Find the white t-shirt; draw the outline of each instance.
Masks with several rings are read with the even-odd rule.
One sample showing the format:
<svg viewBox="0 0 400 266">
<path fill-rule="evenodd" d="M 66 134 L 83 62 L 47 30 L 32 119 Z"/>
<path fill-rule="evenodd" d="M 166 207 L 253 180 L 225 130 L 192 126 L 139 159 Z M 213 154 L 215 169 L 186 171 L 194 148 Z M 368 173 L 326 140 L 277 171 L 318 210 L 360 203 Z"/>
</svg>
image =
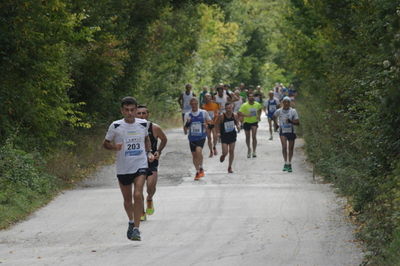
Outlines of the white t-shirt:
<svg viewBox="0 0 400 266">
<path fill-rule="evenodd" d="M 121 150 L 117 152 L 116 169 L 118 174 L 134 174 L 141 168 L 148 168 L 148 161 L 145 146 L 145 137 L 148 136 L 148 130 L 149 124 L 147 120 L 136 118 L 134 123 L 128 123 L 123 119 L 112 122 L 105 137 L 106 140 L 116 143 L 122 143 L 123 145 Z"/>
<path fill-rule="evenodd" d="M 289 109 L 287 109 L 279 108 L 273 115 L 279 119 L 279 125 L 282 133 L 296 133 L 295 127 L 294 127 L 292 123 L 288 123 L 288 119 L 292 120 L 290 121 L 296 120 L 300 119 L 299 118 L 297 111 L 293 108 L 289 107 Z"/>
</svg>

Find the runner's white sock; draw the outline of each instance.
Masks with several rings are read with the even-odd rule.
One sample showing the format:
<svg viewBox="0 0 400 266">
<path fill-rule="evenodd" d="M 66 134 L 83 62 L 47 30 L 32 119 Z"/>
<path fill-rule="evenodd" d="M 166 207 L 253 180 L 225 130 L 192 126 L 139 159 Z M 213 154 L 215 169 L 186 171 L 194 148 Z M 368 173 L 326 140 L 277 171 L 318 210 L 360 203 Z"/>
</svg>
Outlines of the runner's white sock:
<svg viewBox="0 0 400 266">
<path fill-rule="evenodd" d="M 134 220 L 129 220 L 129 223 L 132 224 L 134 223 Z"/>
<path fill-rule="evenodd" d="M 285 161 L 285 164 L 288 164 L 286 165 L 291 164 L 287 161 Z"/>
</svg>

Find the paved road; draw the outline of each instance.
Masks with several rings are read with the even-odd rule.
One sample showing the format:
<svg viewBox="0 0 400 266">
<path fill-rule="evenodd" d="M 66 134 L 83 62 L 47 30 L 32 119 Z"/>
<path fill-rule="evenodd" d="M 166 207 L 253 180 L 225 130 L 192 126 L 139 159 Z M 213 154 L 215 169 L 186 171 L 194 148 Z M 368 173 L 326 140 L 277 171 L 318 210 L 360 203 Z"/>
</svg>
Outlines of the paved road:
<svg viewBox="0 0 400 266">
<path fill-rule="evenodd" d="M 359 265 L 362 260 L 362 251 L 354 240 L 353 228 L 343 215 L 343 200 L 335 195 L 330 185 L 313 181 L 312 175 L 306 165 L 300 139 L 296 145 L 293 173 L 282 172 L 280 144 L 276 134 L 273 141 L 267 140 L 266 123 L 264 119 L 259 134 L 258 158 L 247 159 L 243 131 L 239 134 L 236 159 L 234 163 L 234 174 L 227 174 L 227 161 L 221 164 L 217 157 L 205 159 L 206 177 L 194 183 L 188 144 L 181 130 L 172 130 L 167 132 L 169 143 L 161 160 L 159 185 L 155 200 L 156 213 L 141 225 L 142 242 L 134 242 L 126 239 L 127 220 L 122 205 L 122 198 L 116 183 L 114 166 L 106 166 L 76 189 L 63 193 L 47 206 L 38 211 L 27 220 L 6 231 L 0 232 L 0 265 L 325 265 Z"/>
</svg>

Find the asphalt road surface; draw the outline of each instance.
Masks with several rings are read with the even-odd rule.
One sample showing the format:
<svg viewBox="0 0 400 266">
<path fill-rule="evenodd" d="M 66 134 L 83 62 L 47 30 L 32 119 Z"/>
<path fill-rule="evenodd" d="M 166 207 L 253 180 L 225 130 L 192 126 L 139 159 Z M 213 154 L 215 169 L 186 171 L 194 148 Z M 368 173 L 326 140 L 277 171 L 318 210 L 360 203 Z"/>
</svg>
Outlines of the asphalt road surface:
<svg viewBox="0 0 400 266">
<path fill-rule="evenodd" d="M 347 220 L 343 212 L 344 200 L 336 196 L 331 185 L 315 181 L 303 155 L 301 138 L 296 142 L 292 173 L 282 172 L 283 166 L 279 136 L 275 133 L 273 142 L 268 140 L 265 117 L 259 129 L 258 158 L 247 159 L 244 132 L 239 133 L 232 175 L 227 173 L 227 161 L 219 163 L 220 146 L 218 156 L 208 159 L 209 149 L 204 147 L 206 177 L 199 181 L 193 181 L 194 174 L 188 142 L 181 129 L 167 131 L 169 142 L 160 161 L 158 190 L 154 199 L 156 212 L 141 224 L 142 241 L 131 241 L 126 238 L 127 218 L 123 208 L 122 199 L 115 176 L 114 165 L 104 167 L 74 190 L 66 191 L 26 220 L 0 233 L 0 265 L 292 265 L 359 265 L 362 261 L 363 254 L 353 235 L 354 228 Z"/>
</svg>

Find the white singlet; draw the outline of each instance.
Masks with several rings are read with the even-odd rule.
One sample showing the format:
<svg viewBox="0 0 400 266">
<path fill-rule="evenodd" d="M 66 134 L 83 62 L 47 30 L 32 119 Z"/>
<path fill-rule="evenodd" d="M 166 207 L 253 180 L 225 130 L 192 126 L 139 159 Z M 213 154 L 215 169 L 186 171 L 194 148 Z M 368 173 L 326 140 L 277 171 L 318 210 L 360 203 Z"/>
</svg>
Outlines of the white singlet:
<svg viewBox="0 0 400 266">
<path fill-rule="evenodd" d="M 187 92 L 184 92 L 182 93 L 183 105 L 182 113 L 185 113 L 191 111 L 190 101 L 194 96 L 193 97 L 193 93 L 191 90 L 188 96 L 186 93 Z"/>
</svg>

